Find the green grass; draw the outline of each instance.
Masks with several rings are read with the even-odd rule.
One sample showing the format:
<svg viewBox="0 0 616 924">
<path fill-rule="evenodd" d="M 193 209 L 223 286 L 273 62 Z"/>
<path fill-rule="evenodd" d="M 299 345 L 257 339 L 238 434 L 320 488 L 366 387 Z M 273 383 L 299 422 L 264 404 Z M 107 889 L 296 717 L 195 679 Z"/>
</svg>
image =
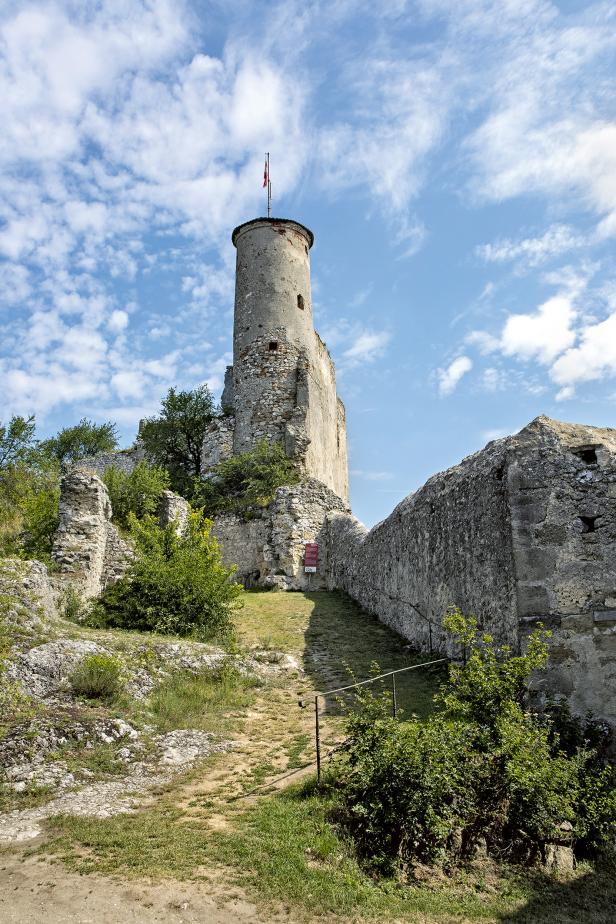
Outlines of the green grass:
<svg viewBox="0 0 616 924">
<path fill-rule="evenodd" d="M 264 645 L 300 656 L 312 688 L 325 691 L 371 676 L 377 663 L 381 672 L 392 671 L 433 659 L 429 656 L 404 651 L 404 643 L 400 636 L 361 609 L 346 594 L 325 592 L 303 593 L 271 593 L 257 591 L 245 594 L 242 608 L 234 618 L 239 639 L 246 645 Z M 445 673 L 442 666 L 406 671 L 396 677 L 398 705 L 403 713 L 426 717 L 433 709 L 433 696 Z M 329 697 L 324 705 L 330 713 L 340 712 L 339 698 Z M 352 695 L 346 693 L 344 703 L 352 704 Z M 384 684 L 375 684 L 375 690 L 383 688 Z M 391 687 L 390 679 L 384 685 Z"/>
<path fill-rule="evenodd" d="M 23 791 L 17 792 L 9 786 L 5 784 L 0 784 L 0 812 L 5 813 L 13 811 L 35 808 L 51 800 L 56 794 L 55 786 L 47 785 L 41 785 L 29 783 Z"/>
<path fill-rule="evenodd" d="M 222 669 L 205 671 L 196 675 L 186 672 L 176 673 L 158 687 L 150 696 L 147 705 L 150 716 L 160 731 L 165 732 L 180 728 L 192 728 L 220 734 L 232 731 L 239 723 L 228 714 L 246 708 L 253 702 L 259 683 L 254 677 L 244 675 L 224 665 Z"/>
<path fill-rule="evenodd" d="M 331 791 L 317 792 L 312 781 L 261 801 L 233 818 L 231 831 L 211 831 L 201 821 L 183 815 L 166 796 L 153 811 L 103 820 L 61 817 L 51 820 L 54 837 L 48 847 L 78 873 L 120 874 L 133 878 L 173 878 L 182 880 L 200 878 L 204 866 L 223 865 L 229 883 L 244 887 L 250 896 L 268 905 L 292 909 L 296 919 L 336 914 L 349 921 L 418 921 L 446 923 L 457 921 L 509 922 L 516 924 L 600 924 L 611 920 L 616 892 L 613 875 L 586 867 L 562 879 L 535 871 L 525 871 L 485 861 L 451 876 L 432 874 L 427 882 L 403 885 L 391 880 L 376 881 L 364 873 L 353 856 L 352 847 L 332 821 L 337 799 Z"/>
</svg>

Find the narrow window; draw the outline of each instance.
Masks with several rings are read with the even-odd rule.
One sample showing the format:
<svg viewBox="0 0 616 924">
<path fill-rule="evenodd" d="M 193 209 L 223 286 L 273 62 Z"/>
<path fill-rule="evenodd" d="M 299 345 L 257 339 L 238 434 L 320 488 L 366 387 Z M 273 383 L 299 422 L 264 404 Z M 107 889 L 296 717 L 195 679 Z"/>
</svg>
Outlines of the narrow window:
<svg viewBox="0 0 616 924">
<path fill-rule="evenodd" d="M 269 344 L 269 350 L 270 352 L 274 352 L 278 350 L 278 342 L 276 341 L 270 341 Z"/>
<path fill-rule="evenodd" d="M 592 533 L 596 531 L 596 521 L 598 518 L 598 516 L 580 516 L 579 518 L 582 524 L 582 534 Z"/>
<path fill-rule="evenodd" d="M 305 307 L 303 295 L 299 294 L 297 296 L 297 302 L 298 308 L 303 311 Z"/>
</svg>

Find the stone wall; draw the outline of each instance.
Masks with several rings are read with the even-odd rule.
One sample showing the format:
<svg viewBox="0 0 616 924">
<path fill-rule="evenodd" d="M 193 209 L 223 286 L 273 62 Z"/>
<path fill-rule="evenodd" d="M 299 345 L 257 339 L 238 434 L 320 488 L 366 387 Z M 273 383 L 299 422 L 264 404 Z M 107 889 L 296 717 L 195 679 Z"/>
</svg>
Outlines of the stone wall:
<svg viewBox="0 0 616 924">
<path fill-rule="evenodd" d="M 271 505 L 247 521 L 234 514 L 226 514 L 215 518 L 213 532 L 220 544 L 225 563 L 237 565 L 237 578 L 248 587 L 276 587 L 283 590 L 324 588 L 327 566 L 323 527 L 328 512 L 332 510 L 348 510 L 346 506 L 336 494 L 320 482 L 312 479 L 300 484 L 279 488 Z M 320 559 L 317 573 L 304 574 L 304 544 L 315 542 L 320 545 Z"/>
<path fill-rule="evenodd" d="M 531 626 L 540 621 L 553 627 L 552 645 L 555 655 L 548 675 L 537 680 L 541 689 L 565 695 L 577 711 L 587 708 L 612 722 L 615 710 L 616 642 L 616 431 L 564 424 L 541 417 L 531 423 L 517 435 L 496 441 L 451 469 L 437 475 L 396 507 L 392 514 L 369 532 L 351 516 L 334 512 L 328 516 L 325 533 L 327 553 L 327 580 L 329 588 L 340 588 L 414 644 L 427 650 L 431 631 L 433 647 L 458 654 L 449 646 L 439 625 L 448 606 L 457 605 L 466 613 L 475 613 L 499 641 L 521 648 Z"/>
<path fill-rule="evenodd" d="M 97 596 L 106 586 L 119 578 L 124 572 L 133 556 L 132 549 L 124 542 L 111 522 L 111 505 L 107 489 L 99 477 L 90 471 L 74 468 L 63 477 L 61 485 L 59 526 L 53 541 L 52 557 L 58 568 L 58 577 L 62 583 L 72 585 L 84 600 Z"/>
<path fill-rule="evenodd" d="M 102 477 L 107 469 L 114 467 L 123 472 L 128 474 L 133 471 L 137 464 L 145 460 L 145 449 L 138 443 L 130 449 L 117 450 L 101 453 L 75 464 L 72 468 L 82 470 L 86 469 L 99 476 Z"/>
</svg>

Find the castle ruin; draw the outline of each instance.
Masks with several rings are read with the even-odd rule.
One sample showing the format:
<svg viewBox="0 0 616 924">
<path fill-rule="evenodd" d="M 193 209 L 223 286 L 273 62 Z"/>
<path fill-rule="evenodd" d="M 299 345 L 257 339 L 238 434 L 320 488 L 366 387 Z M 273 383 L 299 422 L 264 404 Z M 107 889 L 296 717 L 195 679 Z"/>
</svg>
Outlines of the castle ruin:
<svg viewBox="0 0 616 924">
<path fill-rule="evenodd" d="M 493 442 L 449 470 L 435 475 L 369 532 L 349 510 L 345 414 L 337 394 L 333 360 L 313 327 L 309 257 L 314 235 L 294 220 L 259 218 L 241 225 L 231 235 L 237 251 L 233 362 L 226 375 L 222 403 L 226 414 L 211 425 L 203 444 L 202 475 L 207 478 L 220 460 L 252 448 L 261 440 L 280 443 L 299 468 L 301 483 L 278 489 L 271 505 L 247 520 L 234 513 L 216 516 L 213 529 L 227 563 L 234 563 L 244 585 L 284 589 L 341 589 L 420 649 L 458 655 L 442 631 L 441 618 L 450 605 L 475 614 L 498 641 L 522 651 L 528 634 L 539 622 L 552 629 L 550 668 L 534 682 L 539 695 L 564 697 L 578 715 L 590 711 L 616 726 L 616 430 L 561 423 L 541 416 L 513 436 Z M 74 492 L 80 485 L 69 477 L 63 490 L 64 502 L 55 558 L 68 569 L 87 570 L 87 549 L 78 561 L 65 553 L 71 546 L 71 510 L 75 510 L 74 527 L 86 546 L 92 533 L 92 560 L 98 570 L 92 585 L 105 586 L 106 542 L 115 556 L 105 507 L 89 480 L 86 493 L 98 503 L 95 529 Z M 317 567 L 307 567 L 307 546 L 318 547 Z"/>
</svg>

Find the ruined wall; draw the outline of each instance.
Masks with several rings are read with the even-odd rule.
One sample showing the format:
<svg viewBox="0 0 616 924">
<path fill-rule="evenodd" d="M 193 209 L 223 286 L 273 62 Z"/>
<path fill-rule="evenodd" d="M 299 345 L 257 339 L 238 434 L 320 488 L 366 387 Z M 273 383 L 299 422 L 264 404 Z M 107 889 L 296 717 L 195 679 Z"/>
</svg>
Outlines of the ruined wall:
<svg viewBox="0 0 616 924">
<path fill-rule="evenodd" d="M 89 599 L 100 594 L 106 585 L 118 579 L 125 570 L 133 556 L 132 550 L 121 538 L 111 522 L 111 505 L 106 487 L 98 476 L 88 470 L 77 469 L 70 470 L 62 479 L 59 512 L 59 526 L 53 541 L 52 557 L 58 568 L 58 576 L 61 582 L 71 584 L 83 599 Z"/>
<path fill-rule="evenodd" d="M 122 538 L 111 520 L 112 508 L 106 485 L 88 468 L 72 468 L 62 479 L 59 510 L 60 518 L 52 549 L 52 557 L 58 568 L 57 574 L 60 584 L 71 584 L 84 600 L 93 598 L 124 575 L 135 556 L 132 546 Z M 159 522 L 162 527 L 174 521 L 179 532 L 185 527 L 190 507 L 185 499 L 170 491 L 164 491 L 161 496 L 158 509 Z"/>
<path fill-rule="evenodd" d="M 201 456 L 201 475 L 207 475 L 220 462 L 230 457 L 233 453 L 234 429 L 235 422 L 233 416 L 225 416 L 213 421 L 209 426 L 204 437 Z"/>
<path fill-rule="evenodd" d="M 145 460 L 145 450 L 141 444 L 138 443 L 130 449 L 116 450 L 102 453 L 76 463 L 73 468 L 82 470 L 86 469 L 101 477 L 107 469 L 114 467 L 123 472 L 128 474 L 133 471 L 137 464 Z"/>
<path fill-rule="evenodd" d="M 312 233 L 297 222 L 279 219 L 258 219 L 235 228 L 232 238 L 237 250 L 234 326 L 234 364 L 225 377 L 223 405 L 234 410 L 233 452 L 249 451 L 260 439 L 282 443 L 305 475 L 320 480 L 346 501 L 348 493 L 345 420 L 337 399 L 334 366 L 325 346 L 313 329 L 309 253 L 313 240 Z M 204 471 L 217 450 L 204 443 Z"/>
<path fill-rule="evenodd" d="M 419 647 L 428 647 L 431 621 L 434 646 L 444 646 L 445 638 L 440 627 L 442 614 L 454 603 L 467 613 L 477 612 L 500 640 L 509 640 L 516 632 L 515 581 L 502 446 L 494 443 L 484 451 L 463 461 L 460 465 L 430 479 L 424 487 L 401 502 L 389 517 L 368 532 L 353 518 L 331 515 L 327 520 L 328 586 L 344 589 L 367 609 Z"/>
<path fill-rule="evenodd" d="M 326 529 L 328 587 L 344 589 L 361 604 L 422 649 L 428 648 L 430 618 L 434 647 L 447 648 L 439 623 L 448 605 L 457 605 L 466 613 L 475 613 L 498 640 L 519 649 L 539 621 L 553 629 L 550 671 L 534 680 L 539 693 L 564 695 L 578 713 L 590 709 L 599 717 L 616 721 L 616 431 L 579 426 L 538 418 L 516 435 L 490 444 L 453 468 L 430 479 L 425 486 L 398 505 L 391 515 L 369 532 L 350 515 L 329 514 Z"/>
<path fill-rule="evenodd" d="M 215 518 L 213 532 L 220 544 L 225 563 L 238 565 L 238 579 L 247 586 L 276 587 L 283 590 L 324 588 L 327 565 L 323 528 L 327 514 L 331 510 L 349 510 L 340 498 L 320 482 L 311 479 L 300 484 L 279 488 L 272 503 L 252 519 L 245 521 L 236 515 L 226 514 Z M 318 574 L 304 574 L 304 551 L 305 543 L 317 542 L 321 548 Z"/>
</svg>

